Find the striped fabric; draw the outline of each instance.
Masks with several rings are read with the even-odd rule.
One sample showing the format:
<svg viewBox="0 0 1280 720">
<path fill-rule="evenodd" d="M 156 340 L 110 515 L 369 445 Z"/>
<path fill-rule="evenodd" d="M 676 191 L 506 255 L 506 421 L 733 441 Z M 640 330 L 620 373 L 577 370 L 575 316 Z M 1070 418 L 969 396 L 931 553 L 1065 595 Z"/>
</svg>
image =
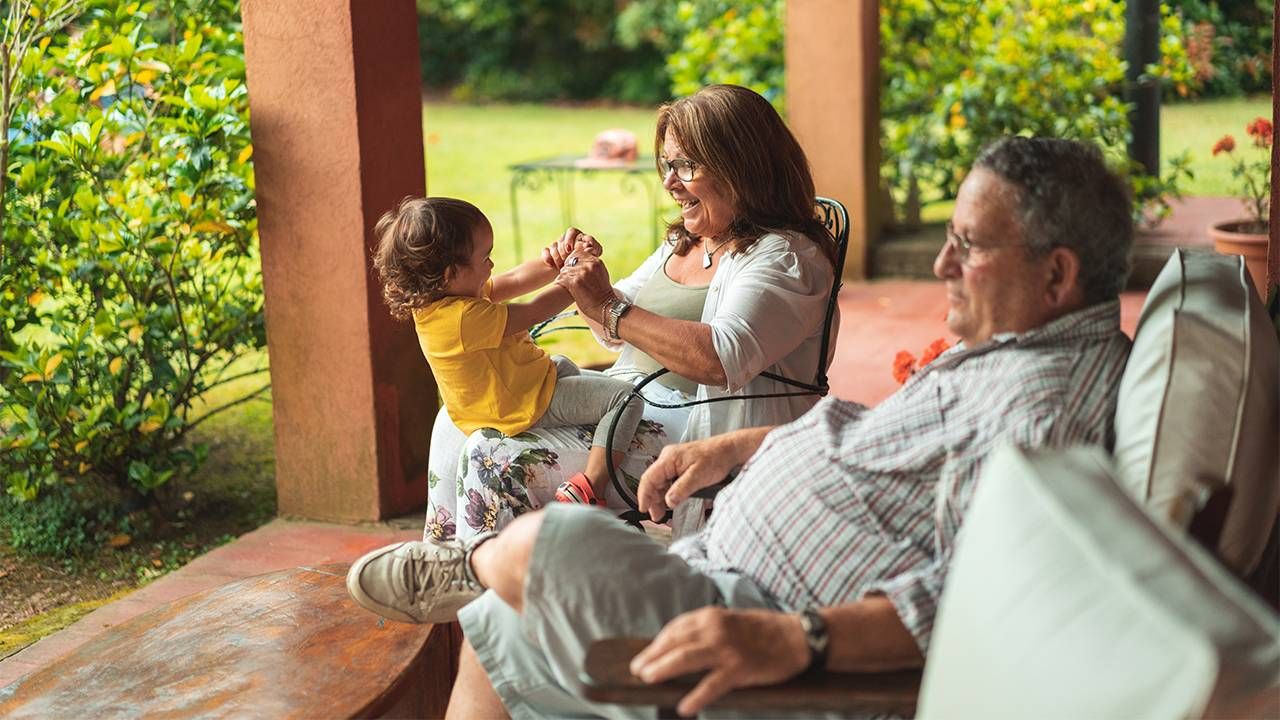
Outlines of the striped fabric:
<svg viewBox="0 0 1280 720">
<path fill-rule="evenodd" d="M 924 653 L 928 643 L 950 555 L 984 461 L 996 444 L 1011 443 L 1025 447 L 1058 447 L 1081 443 L 1110 445 L 1116 393 L 1130 344 L 1119 328 L 1119 304 L 1115 301 L 1094 305 L 1021 335 L 998 335 L 989 343 L 971 350 L 958 345 L 915 374 L 899 391 L 873 409 L 829 397 L 795 422 L 771 432 L 735 482 L 719 498 L 706 530 L 673 546 L 673 550 L 704 571 L 735 571 L 752 577 L 785 608 L 825 607 L 851 602 L 873 592 L 887 595 Z"/>
</svg>

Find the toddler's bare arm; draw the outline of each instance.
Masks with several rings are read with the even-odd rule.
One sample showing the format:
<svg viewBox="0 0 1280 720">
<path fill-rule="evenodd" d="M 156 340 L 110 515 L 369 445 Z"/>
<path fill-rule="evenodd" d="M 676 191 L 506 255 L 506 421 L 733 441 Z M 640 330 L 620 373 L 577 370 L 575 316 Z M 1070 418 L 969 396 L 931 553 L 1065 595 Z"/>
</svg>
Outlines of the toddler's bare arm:
<svg viewBox="0 0 1280 720">
<path fill-rule="evenodd" d="M 533 300 L 525 303 L 508 303 L 508 310 L 507 321 L 503 336 L 510 336 L 527 330 L 535 324 L 550 318 L 572 303 L 572 298 L 568 291 L 557 286 L 537 295 Z"/>
</svg>

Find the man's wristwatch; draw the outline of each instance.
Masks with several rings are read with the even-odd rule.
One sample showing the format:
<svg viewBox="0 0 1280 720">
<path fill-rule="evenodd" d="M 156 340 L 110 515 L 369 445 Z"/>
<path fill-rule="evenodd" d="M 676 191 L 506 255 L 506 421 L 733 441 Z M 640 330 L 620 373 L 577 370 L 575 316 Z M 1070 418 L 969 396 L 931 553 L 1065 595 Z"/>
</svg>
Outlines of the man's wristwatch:
<svg viewBox="0 0 1280 720">
<path fill-rule="evenodd" d="M 830 639 L 827 624 L 817 610 L 810 608 L 799 613 L 799 618 L 805 633 L 806 642 L 810 652 L 810 661 L 805 673 L 811 673 L 825 669 L 827 664 Z"/>
<path fill-rule="evenodd" d="M 603 324 L 606 336 L 609 340 L 616 341 L 620 340 L 618 333 L 618 323 L 621 317 L 632 307 L 632 303 L 626 301 L 615 297 L 605 302 L 603 306 Z"/>
</svg>

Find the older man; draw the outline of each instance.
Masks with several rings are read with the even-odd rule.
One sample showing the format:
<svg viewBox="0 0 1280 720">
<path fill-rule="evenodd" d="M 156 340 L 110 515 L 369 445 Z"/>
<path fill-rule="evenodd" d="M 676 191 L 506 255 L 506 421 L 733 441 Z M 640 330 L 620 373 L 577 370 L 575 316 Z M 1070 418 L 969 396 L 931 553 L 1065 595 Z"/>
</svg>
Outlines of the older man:
<svg viewBox="0 0 1280 720">
<path fill-rule="evenodd" d="M 732 687 L 781 681 L 813 666 L 850 671 L 918 667 L 924 660 L 952 549 L 985 457 L 1000 442 L 1031 447 L 1110 442 L 1116 390 L 1130 344 L 1119 330 L 1118 293 L 1127 274 L 1132 231 L 1127 191 L 1092 146 L 1062 140 L 1009 138 L 986 149 L 962 185 L 934 271 L 947 285 L 948 326 L 962 341 L 911 378 L 902 389 L 873 409 L 830 398 L 789 426 L 751 429 L 667 449 L 641 479 L 640 504 L 655 517 L 741 464 L 740 475 L 722 495 L 706 529 L 666 550 L 598 511 L 564 505 L 519 518 L 501 533 L 461 545 L 410 543 L 373 552 L 353 565 L 347 584 L 360 604 L 389 617 L 424 622 L 450 620 L 457 608 L 468 640 L 449 710 L 455 717 L 569 715 L 644 716 L 644 710 L 587 703 L 574 692 L 587 645 L 598 637 L 659 634 L 632 666 L 640 677 L 654 681 L 693 671 L 710 671 L 678 708 L 691 714 Z"/>
</svg>

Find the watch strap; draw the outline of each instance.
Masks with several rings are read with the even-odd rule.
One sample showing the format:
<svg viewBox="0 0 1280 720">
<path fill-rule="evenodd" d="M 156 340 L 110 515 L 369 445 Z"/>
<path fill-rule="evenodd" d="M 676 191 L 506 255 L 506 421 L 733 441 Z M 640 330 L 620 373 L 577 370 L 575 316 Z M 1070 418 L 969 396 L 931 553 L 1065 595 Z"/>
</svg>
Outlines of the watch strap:
<svg viewBox="0 0 1280 720">
<path fill-rule="evenodd" d="M 810 653 L 810 660 L 805 672 L 810 673 L 819 672 L 826 669 L 829 656 L 829 649 L 830 639 L 827 624 L 816 609 L 810 608 L 800 612 L 799 617 Z"/>
<path fill-rule="evenodd" d="M 633 304 L 622 299 L 614 298 L 605 303 L 604 312 L 603 323 L 606 335 L 611 341 L 617 341 L 621 339 L 618 334 L 618 324 L 620 319 Z"/>
</svg>

